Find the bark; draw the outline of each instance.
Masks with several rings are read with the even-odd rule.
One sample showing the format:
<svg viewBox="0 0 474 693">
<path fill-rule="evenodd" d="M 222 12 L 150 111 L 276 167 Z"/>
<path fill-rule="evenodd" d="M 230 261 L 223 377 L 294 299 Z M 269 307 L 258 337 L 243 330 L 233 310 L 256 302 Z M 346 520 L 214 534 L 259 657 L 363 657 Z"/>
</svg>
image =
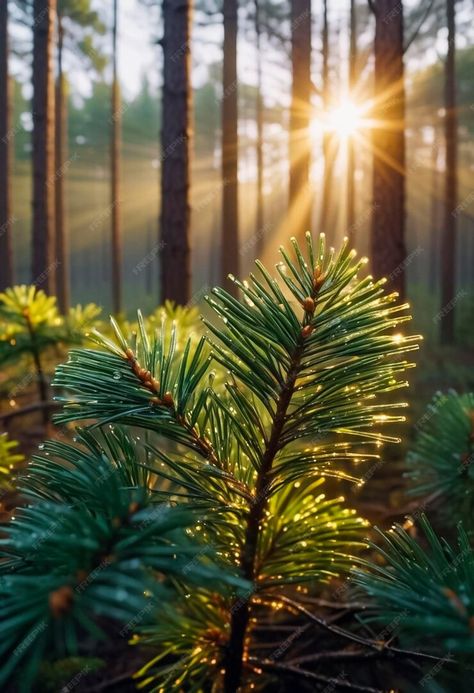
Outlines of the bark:
<svg viewBox="0 0 474 693">
<path fill-rule="evenodd" d="M 261 36 L 262 30 L 260 16 L 259 0 L 255 0 L 255 22 L 257 65 L 257 89 L 256 112 L 256 127 L 257 131 L 256 150 L 257 180 L 256 232 L 257 234 L 257 253 L 258 257 L 262 256 L 265 242 L 264 233 L 264 210 L 263 187 L 264 176 L 263 149 L 263 106 L 262 83 L 262 65 Z"/>
<path fill-rule="evenodd" d="M 311 0 L 291 0 L 291 53 L 292 79 L 290 117 L 289 150 L 290 169 L 289 176 L 289 202 L 292 233 L 301 239 L 304 233 L 311 228 L 312 196 L 310 185 L 311 147 L 310 136 L 311 104 Z"/>
<path fill-rule="evenodd" d="M 323 137 L 323 153 L 324 163 L 322 192 L 320 226 L 320 231 L 325 232 L 330 234 L 332 243 L 334 240 L 334 228 L 333 224 L 334 220 L 331 211 L 331 191 L 334 165 L 336 153 L 336 144 L 334 136 L 325 130 Z M 328 5 L 327 0 L 323 0 L 323 7 L 322 51 L 322 99 L 324 112 L 328 113 L 331 101 L 330 95 L 329 74 L 329 36 L 328 13 Z"/>
<path fill-rule="evenodd" d="M 9 50 L 8 33 L 8 3 L 3 1 L 0 5 L 0 291 L 13 284 L 13 263 L 12 230 L 13 220 L 11 213 L 10 181 L 11 165 L 11 140 L 12 136 L 10 106 L 10 87 L 8 67 Z"/>
<path fill-rule="evenodd" d="M 375 64 L 374 73 L 375 106 L 373 116 L 377 122 L 372 131 L 373 159 L 373 208 L 370 250 L 373 275 L 377 278 L 385 276 L 389 279 L 389 287 L 397 291 L 403 299 L 405 292 L 405 276 L 404 265 L 406 257 L 405 236 L 405 97 L 403 51 L 403 6 L 401 0 L 378 0 L 375 4 L 375 17 L 376 23 L 374 49 Z"/>
<path fill-rule="evenodd" d="M 222 183 L 223 187 L 222 204 L 221 278 L 226 285 L 228 274 L 239 275 L 239 230 L 238 195 L 238 99 L 237 76 L 237 43 L 238 21 L 238 0 L 223 0 L 224 45 L 223 50 L 223 84 L 222 107 Z M 236 295 L 236 287 L 232 284 L 227 288 L 232 294 Z"/>
<path fill-rule="evenodd" d="M 55 215 L 56 225 L 55 244 L 57 264 L 56 273 L 56 292 L 60 311 L 66 315 L 70 305 L 69 254 L 68 250 L 65 209 L 65 189 L 67 170 L 67 114 L 65 78 L 63 72 L 63 45 L 64 33 L 61 14 L 58 12 L 57 30 L 57 69 L 56 92 L 56 116 L 55 167 L 56 171 L 55 182 Z"/>
<path fill-rule="evenodd" d="M 54 254 L 55 212 L 54 203 L 55 172 L 54 165 L 54 122 L 55 118 L 54 97 L 53 58 L 54 25 L 56 14 L 56 0 L 34 0 L 33 7 L 34 18 L 33 33 L 33 149 L 32 156 L 33 178 L 32 283 L 49 293 L 54 293 L 54 276 L 56 265 Z"/>
<path fill-rule="evenodd" d="M 434 143 L 433 143 L 431 167 L 431 188 L 430 211 L 431 220 L 430 227 L 430 247 L 429 278 L 430 291 L 436 296 L 438 289 L 439 271 L 440 247 L 439 240 L 439 216 L 440 212 L 439 187 L 438 157 L 439 153 L 438 136 L 437 130 L 435 127 Z"/>
<path fill-rule="evenodd" d="M 191 277 L 190 256 L 190 211 L 189 196 L 190 180 L 191 120 L 190 51 L 192 4 L 191 0 L 164 0 L 163 7 L 164 35 L 163 39 L 164 67 L 161 145 L 162 149 L 161 194 L 161 300 L 171 300 L 183 306 L 190 300 Z"/>
<path fill-rule="evenodd" d="M 121 119 L 120 90 L 118 78 L 117 59 L 118 0 L 114 0 L 113 6 L 112 57 L 112 71 L 113 69 L 111 96 L 111 207 L 112 261 L 112 302 L 114 314 L 120 313 L 122 309 L 122 258 L 123 252 L 122 245 L 120 188 L 121 178 Z"/>
<path fill-rule="evenodd" d="M 456 253 L 458 186 L 457 166 L 458 152 L 458 141 L 456 103 L 455 46 L 456 31 L 455 24 L 455 0 L 447 0 L 446 4 L 448 35 L 448 50 L 445 67 L 445 135 L 446 157 L 444 216 L 444 225 L 441 242 L 442 269 L 441 274 L 441 317 L 440 334 L 442 344 L 454 342 L 455 318 L 456 266 Z"/>
<path fill-rule="evenodd" d="M 356 246 L 355 230 L 355 145 L 353 137 L 349 137 L 347 147 L 347 226 L 349 243 L 352 248 Z M 349 29 L 350 33 L 349 58 L 349 92 L 353 100 L 356 85 L 357 39 L 356 4 L 354 0 L 350 0 L 350 25 Z"/>
</svg>

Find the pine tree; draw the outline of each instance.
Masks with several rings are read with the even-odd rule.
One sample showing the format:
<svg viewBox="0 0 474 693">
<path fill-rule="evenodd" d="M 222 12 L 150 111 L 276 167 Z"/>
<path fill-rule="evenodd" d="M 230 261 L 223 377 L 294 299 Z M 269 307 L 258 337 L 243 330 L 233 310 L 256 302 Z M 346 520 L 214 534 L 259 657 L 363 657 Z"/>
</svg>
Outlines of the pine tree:
<svg viewBox="0 0 474 693">
<path fill-rule="evenodd" d="M 48 296 L 41 290 L 37 290 L 35 286 L 20 285 L 8 288 L 5 292 L 0 293 L 0 316 L 3 326 L 0 336 L 0 366 L 5 367 L 13 364 L 20 369 L 20 389 L 27 387 L 31 381 L 36 382 L 38 390 L 39 406 L 42 407 L 43 421 L 46 425 L 49 420 L 48 408 L 52 404 L 49 400 L 49 379 L 45 369 L 44 356 L 52 347 L 57 349 L 61 346 L 81 343 L 84 337 L 84 332 L 87 325 L 97 320 L 101 310 L 92 303 L 83 307 L 79 305 L 70 309 L 67 316 L 60 316 L 56 304 L 56 298 Z M 34 369 L 34 376 L 23 372 L 30 359 Z"/>
<path fill-rule="evenodd" d="M 311 2 L 307 0 L 292 0 L 290 16 L 291 28 L 291 52 L 292 78 L 289 135 L 289 221 L 298 239 L 302 239 L 307 230 L 311 227 L 312 203 L 313 197 L 310 184 L 311 148 L 309 128 L 311 115 L 311 52 L 312 48 L 311 33 Z"/>
<path fill-rule="evenodd" d="M 11 143 L 10 84 L 8 67 L 9 59 L 8 20 L 8 5 L 5 1 L 0 7 L 0 289 L 2 290 L 13 283 L 13 269 L 12 224 L 10 192 Z"/>
<path fill-rule="evenodd" d="M 189 301 L 191 294 L 190 212 L 189 196 L 190 180 L 191 125 L 191 86 L 190 49 L 192 4 L 190 0 L 184 3 L 178 3 L 171 0 L 165 0 L 163 4 L 164 36 L 163 41 L 164 68 L 163 73 L 163 118 L 161 138 L 162 147 L 161 196 L 161 301 L 171 300 L 183 306 Z M 181 273 L 176 272 L 177 267 L 181 267 Z"/>
<path fill-rule="evenodd" d="M 347 573 L 358 549 L 365 545 L 365 523 L 338 498 L 321 493 L 325 477 L 359 481 L 358 463 L 378 459 L 377 448 L 387 439 L 378 426 L 404 418 L 386 412 L 376 395 L 405 385 L 399 378 L 407 366 L 402 354 L 417 348 L 417 338 L 394 334 L 394 328 L 408 319 L 405 305 L 394 305 L 395 295 L 384 293 L 383 282 L 357 276 L 364 265 L 345 244 L 338 253 L 325 247 L 324 235 L 315 244 L 308 233 L 304 253 L 293 239 L 293 257 L 284 249 L 274 277 L 258 262 L 258 273 L 245 282 L 234 280 L 243 297 L 242 303 L 220 288 L 207 299 L 216 319 L 205 319 L 209 335 L 179 344 L 178 328 L 165 322 L 153 332 L 139 315 L 137 331 L 129 339 L 113 320 L 113 338 L 93 333 L 97 348 L 72 349 L 68 362 L 58 368 L 55 381 L 65 406 L 58 423 L 89 422 L 75 444 L 50 442 L 37 455 L 21 485 L 32 505 L 19 512 L 2 543 L 0 615 L 6 636 L 0 645 L 0 683 L 25 666 L 29 677 L 43 654 L 59 655 L 52 643 L 63 643 L 67 652 L 76 651 L 75 628 L 81 622 L 91 634 L 101 612 L 125 625 L 133 618 L 133 643 L 153 648 L 155 655 L 137 675 L 153 690 L 205 689 L 211 682 L 229 692 L 270 682 L 276 671 L 299 680 L 337 685 L 342 679 L 325 675 L 317 664 L 290 668 L 258 651 L 258 628 L 279 613 L 308 615 L 308 610 L 287 595 Z M 41 633 L 21 651 L 21 660 L 2 656 L 17 650 L 23 636 L 41 625 Z M 155 571 L 174 577 L 175 590 L 164 601 Z M 381 650 L 376 641 L 359 638 L 360 647 Z M 337 635 L 352 646 L 354 636 L 340 628 Z M 145 622 L 136 619 L 137 611 L 148 608 Z M 60 525 L 51 535 L 51 518 Z M 380 656 L 394 654 L 387 645 Z M 65 637 L 54 639 L 64 629 Z"/>
<path fill-rule="evenodd" d="M 225 282 L 229 274 L 237 275 L 239 271 L 239 216 L 238 193 L 238 88 L 237 65 L 238 5 L 237 0 L 223 0 L 223 21 L 224 27 L 223 68 L 222 119 L 222 226 L 221 249 L 221 282 Z M 235 291 L 235 285 L 231 284 L 231 291 Z"/>
<path fill-rule="evenodd" d="M 374 63 L 374 107 L 372 115 L 375 121 L 372 132 L 373 162 L 373 209 L 370 242 L 370 254 L 373 272 L 376 277 L 385 276 L 391 278 L 392 285 L 402 297 L 406 294 L 403 268 L 406 257 L 405 234 L 405 114 L 403 1 L 399 0 L 368 0 L 375 16 Z"/>
<path fill-rule="evenodd" d="M 53 49 L 54 24 L 56 13 L 56 0 L 33 0 L 33 95 L 32 107 L 33 121 L 33 151 L 32 156 L 33 180 L 32 281 L 47 292 L 54 290 L 54 272 L 57 260 L 54 256 L 55 215 L 54 200 L 54 118 Z"/>
<path fill-rule="evenodd" d="M 118 74 L 117 38 L 118 32 L 118 0 L 113 0 L 112 52 L 111 116 L 110 162 L 111 182 L 111 202 L 110 207 L 111 215 L 111 251 L 112 273 L 112 299 L 113 311 L 117 315 L 122 311 L 123 303 L 122 266 L 123 258 L 121 222 L 121 207 L 120 192 L 121 170 L 121 117 L 120 88 Z"/>
</svg>

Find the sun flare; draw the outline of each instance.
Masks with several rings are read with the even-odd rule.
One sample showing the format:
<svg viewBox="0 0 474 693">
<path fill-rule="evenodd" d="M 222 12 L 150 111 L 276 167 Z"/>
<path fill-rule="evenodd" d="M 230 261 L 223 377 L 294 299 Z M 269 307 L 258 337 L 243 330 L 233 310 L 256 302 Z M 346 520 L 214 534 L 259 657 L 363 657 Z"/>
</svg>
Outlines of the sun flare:
<svg viewBox="0 0 474 693">
<path fill-rule="evenodd" d="M 348 100 L 338 105 L 337 107 L 329 111 L 327 118 L 328 120 L 327 127 L 342 138 L 354 135 L 360 128 L 362 124 L 362 109 L 352 101 Z"/>
<path fill-rule="evenodd" d="M 324 133 L 332 133 L 342 140 L 352 137 L 364 127 L 363 116 L 364 108 L 349 99 L 344 99 L 335 106 L 324 112 L 323 115 L 317 115 L 314 119 L 311 127 L 313 135 L 318 136 Z"/>
</svg>

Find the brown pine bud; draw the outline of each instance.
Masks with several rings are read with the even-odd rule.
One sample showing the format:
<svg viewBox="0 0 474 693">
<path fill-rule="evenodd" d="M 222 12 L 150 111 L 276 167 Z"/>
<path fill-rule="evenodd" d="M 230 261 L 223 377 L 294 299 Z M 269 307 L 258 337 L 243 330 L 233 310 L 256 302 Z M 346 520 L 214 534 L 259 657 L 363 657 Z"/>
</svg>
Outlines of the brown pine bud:
<svg viewBox="0 0 474 693">
<path fill-rule="evenodd" d="M 305 311 L 309 313 L 314 313 L 315 307 L 315 303 L 312 297 L 309 296 L 304 299 L 302 304 Z"/>
<path fill-rule="evenodd" d="M 163 398 L 163 402 L 165 405 L 170 407 L 174 405 L 174 400 L 171 392 L 169 391 L 168 391 L 164 394 Z"/>
<path fill-rule="evenodd" d="M 71 586 L 63 586 L 49 594 L 49 607 L 54 617 L 58 618 L 65 614 L 70 608 L 72 604 L 74 595 Z"/>
<path fill-rule="evenodd" d="M 304 339 L 305 338 L 309 337 L 312 333 L 314 329 L 313 326 L 309 325 L 304 326 L 301 331 L 301 335 Z"/>
<path fill-rule="evenodd" d="M 135 501 L 129 504 L 129 508 L 128 509 L 129 515 L 132 515 L 138 511 L 140 507 L 139 503 Z"/>
<path fill-rule="evenodd" d="M 135 361 L 135 357 L 134 353 L 131 348 L 127 348 L 126 352 L 125 353 L 127 358 L 131 361 Z"/>
<path fill-rule="evenodd" d="M 150 400 L 150 402 L 157 405 L 161 405 L 162 404 L 162 400 L 158 397 L 152 397 Z"/>
<path fill-rule="evenodd" d="M 150 382 L 153 388 L 156 392 L 158 392 L 160 388 L 160 384 L 158 380 L 157 381 L 154 377 L 150 377 Z"/>
<path fill-rule="evenodd" d="M 112 519 L 111 523 L 113 527 L 117 529 L 121 527 L 122 523 L 122 521 L 120 517 L 117 516 L 113 518 Z"/>
</svg>

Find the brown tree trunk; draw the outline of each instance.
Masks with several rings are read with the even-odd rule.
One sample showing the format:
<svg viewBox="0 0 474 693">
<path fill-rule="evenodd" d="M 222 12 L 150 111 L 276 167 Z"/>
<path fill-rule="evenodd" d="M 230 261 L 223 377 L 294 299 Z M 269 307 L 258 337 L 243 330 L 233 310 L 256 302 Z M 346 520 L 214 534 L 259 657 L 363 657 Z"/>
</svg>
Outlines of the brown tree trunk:
<svg viewBox="0 0 474 693">
<path fill-rule="evenodd" d="M 12 237 L 12 225 L 10 189 L 11 159 L 11 131 L 9 75 L 8 66 L 9 53 L 8 32 L 8 3 L 3 1 L 0 5 L 0 291 L 13 284 L 13 260 Z"/>
<path fill-rule="evenodd" d="M 163 0 L 164 34 L 163 38 L 164 68 L 161 144 L 162 148 L 161 195 L 161 300 L 171 300 L 184 306 L 189 300 L 191 283 L 190 248 L 190 207 L 189 203 L 191 118 L 190 55 L 192 0 Z"/>
<path fill-rule="evenodd" d="M 333 216 L 331 213 L 331 193 L 332 181 L 335 157 L 336 153 L 335 148 L 336 144 L 334 136 L 325 130 L 323 137 L 323 153 L 324 163 L 321 207 L 320 226 L 319 231 L 331 234 L 331 241 L 334 242 L 333 233 L 334 235 Z M 322 97 L 323 109 L 327 115 L 330 107 L 329 64 L 329 36 L 328 13 L 328 5 L 327 0 L 323 0 L 322 55 Z"/>
<path fill-rule="evenodd" d="M 403 6 L 401 0 L 378 0 L 375 4 L 375 17 L 376 23 L 374 48 L 375 64 L 374 77 L 375 103 L 373 117 L 377 123 L 372 129 L 373 161 L 373 210 L 370 243 L 370 254 L 374 278 L 388 277 L 390 288 L 398 291 L 401 297 L 405 297 L 405 279 L 404 264 L 406 256 L 405 237 L 405 97 L 403 51 Z"/>
<path fill-rule="evenodd" d="M 56 99 L 55 103 L 56 115 L 55 166 L 56 170 L 55 183 L 55 215 L 56 225 L 55 244 L 57 265 L 56 272 L 56 290 L 59 307 L 62 313 L 66 314 L 69 308 L 70 302 L 69 257 L 66 230 L 65 205 L 65 183 L 67 164 L 67 114 L 65 81 L 62 62 L 64 33 L 61 14 L 58 12 L 57 25 L 57 66 Z"/>
<path fill-rule="evenodd" d="M 444 219 L 444 225 L 441 242 L 442 269 L 441 274 L 441 323 L 440 330 L 441 342 L 445 344 L 454 342 L 455 318 L 454 308 L 456 285 L 456 245 L 457 223 L 458 185 L 457 168 L 458 144 L 456 102 L 455 45 L 456 32 L 455 23 L 455 0 L 447 0 L 446 8 L 447 14 L 448 40 L 448 49 L 445 67 L 445 139 L 446 145 Z"/>
<path fill-rule="evenodd" d="M 303 237 L 305 232 L 311 228 L 312 196 L 310 181 L 311 149 L 310 135 L 311 105 L 311 0 L 291 0 L 291 54 L 292 76 L 289 143 L 289 220 L 294 235 L 299 238 Z"/>
<path fill-rule="evenodd" d="M 112 71 L 113 69 L 111 97 L 111 206 L 112 264 L 112 302 L 114 314 L 120 313 L 122 309 L 122 248 L 120 184 L 121 162 L 121 116 L 120 91 L 117 67 L 117 40 L 118 18 L 118 0 L 113 0 L 112 59 Z"/>
<path fill-rule="evenodd" d="M 347 224 L 349 243 L 351 247 L 355 247 L 356 242 L 355 233 L 355 145 L 353 136 L 349 136 L 347 144 Z M 354 101 L 356 82 L 357 40 L 356 5 L 355 0 L 350 0 L 350 25 L 349 29 L 350 33 L 349 58 L 349 94 Z"/>
<path fill-rule="evenodd" d="M 224 43 L 223 48 L 223 84 L 222 107 L 222 183 L 223 187 L 222 204 L 221 272 L 221 280 L 227 285 L 228 274 L 239 275 L 239 224 L 238 201 L 238 100 L 237 77 L 237 43 L 238 21 L 238 0 L 223 0 Z M 232 284 L 226 288 L 233 294 L 236 295 L 236 287 Z"/>
<path fill-rule="evenodd" d="M 256 127 L 257 131 L 256 148 L 257 182 L 256 230 L 257 236 L 257 252 L 258 258 L 262 256 L 265 244 L 264 231 L 264 208 L 263 187 L 264 179 L 263 146 L 263 114 L 262 73 L 261 30 L 259 0 L 255 0 L 255 25 L 256 41 L 257 63 L 257 89 L 256 112 Z"/>
<path fill-rule="evenodd" d="M 435 126 L 434 135 L 434 139 L 432 151 L 431 171 L 430 227 L 430 237 L 429 284 L 432 295 L 437 296 L 439 276 L 439 261 L 440 257 L 439 236 L 439 215 L 440 211 L 439 188 L 438 158 L 439 154 L 438 132 Z"/>
<path fill-rule="evenodd" d="M 53 58 L 54 24 L 56 16 L 56 0 L 34 0 L 33 7 L 34 20 L 33 29 L 33 150 L 32 155 L 33 177 L 32 283 L 49 293 L 54 293 L 54 272 L 56 264 L 54 260 L 54 240 L 55 224 L 54 191 L 55 176 L 54 165 L 54 122 L 55 118 L 54 97 Z"/>
</svg>

